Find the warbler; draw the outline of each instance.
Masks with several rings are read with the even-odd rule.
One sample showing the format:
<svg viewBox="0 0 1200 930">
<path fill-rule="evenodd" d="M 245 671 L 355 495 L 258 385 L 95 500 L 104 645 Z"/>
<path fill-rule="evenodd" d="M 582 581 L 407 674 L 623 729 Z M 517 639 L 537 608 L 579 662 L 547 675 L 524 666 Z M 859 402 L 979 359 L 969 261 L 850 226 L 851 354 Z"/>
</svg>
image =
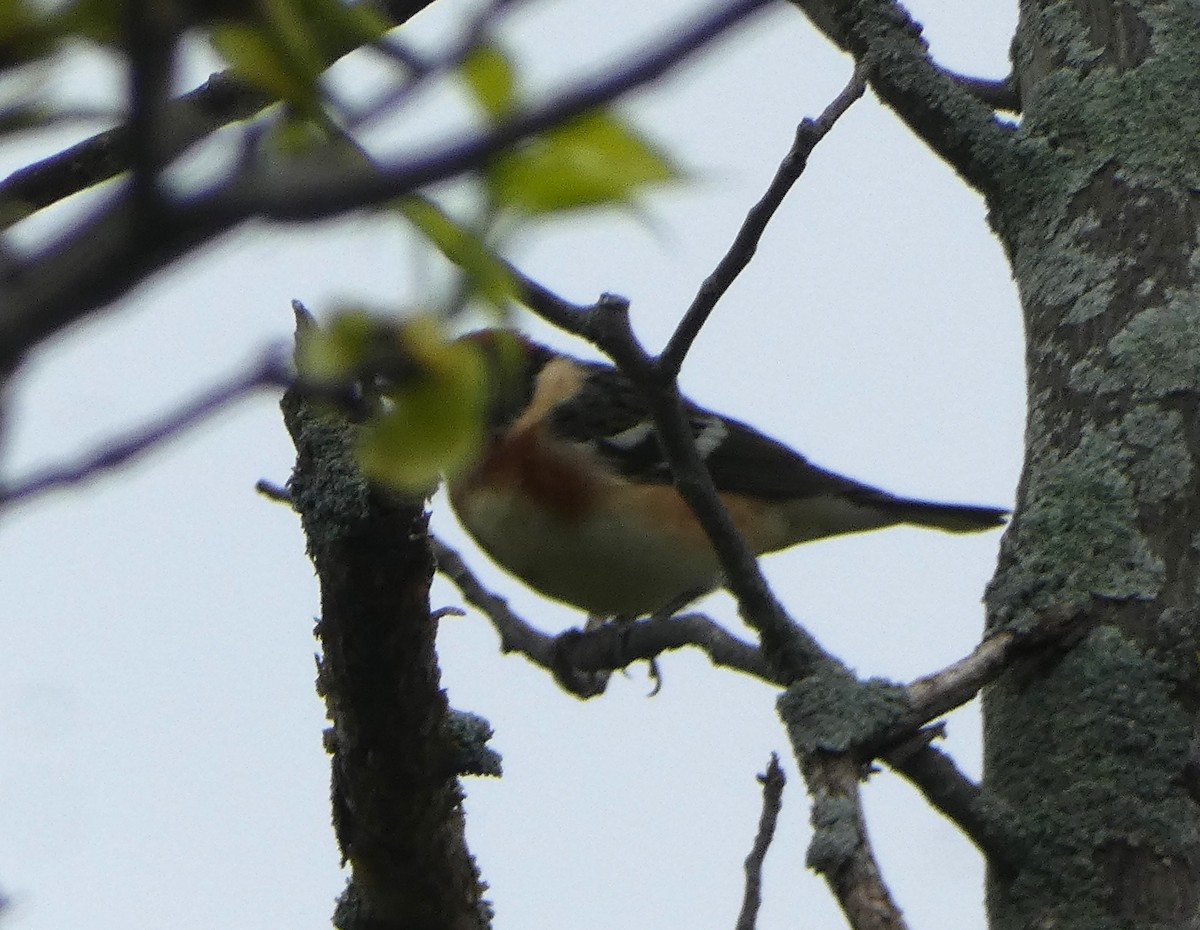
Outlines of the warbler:
<svg viewBox="0 0 1200 930">
<path fill-rule="evenodd" d="M 703 529 L 676 489 L 655 426 L 639 390 L 614 366 L 574 358 L 506 330 L 483 330 L 462 338 L 474 341 L 489 357 L 487 435 L 481 452 L 470 465 L 448 479 L 449 500 L 461 524 L 492 559 L 536 591 L 596 615 L 634 617 L 679 607 L 723 583 L 717 557 Z M 818 467 L 796 451 L 742 422 L 684 401 L 697 449 L 735 526 L 750 549 L 758 556 L 812 540 L 903 524 L 963 534 L 1002 526 L 1008 511 L 994 507 L 929 502 L 902 497 Z"/>
</svg>

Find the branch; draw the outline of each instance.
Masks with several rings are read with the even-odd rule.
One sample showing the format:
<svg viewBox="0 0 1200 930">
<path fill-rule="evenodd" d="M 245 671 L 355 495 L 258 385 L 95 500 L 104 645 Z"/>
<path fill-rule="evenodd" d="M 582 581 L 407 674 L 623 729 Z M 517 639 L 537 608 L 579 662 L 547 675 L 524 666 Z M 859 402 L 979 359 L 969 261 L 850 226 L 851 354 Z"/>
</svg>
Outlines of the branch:
<svg viewBox="0 0 1200 930">
<path fill-rule="evenodd" d="M 679 492 L 694 514 L 712 543 L 728 587 L 737 599 L 743 619 L 759 633 L 764 653 L 783 683 L 805 676 L 817 668 L 842 668 L 841 663 L 820 647 L 816 640 L 789 616 L 767 584 L 754 555 L 749 550 L 717 494 L 710 475 L 696 449 L 675 378 L 662 378 L 654 361 L 640 345 L 630 326 L 627 302 L 608 295 L 576 321 L 576 333 L 587 338 L 611 357 L 642 393 L 650 411 Z"/>
<path fill-rule="evenodd" d="M 1020 113 L 1022 109 L 1020 94 L 1013 75 L 999 80 L 981 78 L 963 75 L 944 69 L 946 74 L 952 78 L 960 87 L 977 99 L 994 109 L 1014 113 Z"/>
<path fill-rule="evenodd" d="M 290 382 L 290 372 L 283 356 L 277 351 L 267 353 L 248 370 L 215 387 L 176 410 L 130 434 L 108 442 L 71 464 L 58 466 L 36 473 L 0 490 L 0 508 L 22 504 L 49 492 L 68 488 L 120 467 L 197 425 L 243 397 L 262 388 L 283 388 Z"/>
<path fill-rule="evenodd" d="M 907 926 L 883 880 L 868 839 L 859 790 L 860 764 L 849 755 L 816 752 L 801 762 L 803 772 L 813 799 L 812 820 L 814 831 L 806 863 L 825 878 L 854 930 L 904 930 Z"/>
<path fill-rule="evenodd" d="M 625 64 L 608 70 L 604 77 L 575 84 L 545 103 L 431 155 L 381 167 L 306 166 L 285 173 L 277 166 L 243 165 L 227 184 L 184 200 L 165 215 L 152 249 L 136 238 L 136 216 L 127 193 L 57 243 L 14 266 L 0 294 L 0 370 L 47 336 L 99 309 L 184 254 L 255 217 L 289 221 L 305 221 L 337 215 L 387 200 L 478 168 L 506 148 L 650 82 L 765 5 L 770 0 L 738 0 L 711 13 Z"/>
<path fill-rule="evenodd" d="M 990 868 L 1000 876 L 1015 877 L 1024 854 L 1023 845 L 1015 829 L 1018 819 L 1009 812 L 1001 798 L 990 796 L 984 800 L 980 788 L 960 771 L 949 755 L 931 745 L 932 740 L 943 735 L 944 727 L 939 725 L 921 731 L 904 743 L 890 749 L 882 755 L 883 761 L 913 784 L 931 804 L 961 830 L 983 854 Z"/>
<path fill-rule="evenodd" d="M 766 772 L 757 777 L 763 788 L 762 810 L 758 829 L 752 849 L 745 861 L 746 880 L 742 907 L 734 930 L 754 930 L 761 901 L 762 873 L 765 858 L 773 838 L 782 804 L 782 793 L 787 781 L 776 753 L 772 753 Z"/>
<path fill-rule="evenodd" d="M 440 681 L 428 595 L 433 565 L 426 539 L 427 519 L 423 497 L 403 497 L 367 482 L 354 461 L 352 428 L 339 416 L 313 408 L 298 390 L 289 390 L 282 400 L 285 421 L 297 447 L 297 462 L 289 486 L 294 507 L 300 515 L 321 589 L 321 615 L 316 631 L 321 647 L 317 681 L 331 724 L 325 744 L 331 753 L 333 823 L 341 854 L 352 870 L 333 920 L 343 930 L 396 930 L 413 927 L 485 928 L 488 924 L 484 887 L 466 844 L 462 789 L 456 776 L 462 763 L 463 728 L 450 713 Z"/>
<path fill-rule="evenodd" d="M 767 225 L 806 167 L 808 158 L 815 147 L 828 133 L 836 122 L 865 91 L 866 69 L 859 64 L 846 87 L 826 108 L 816 120 L 806 118 L 798 126 L 793 143 L 763 196 L 750 210 L 728 251 L 705 281 L 658 359 L 659 370 L 665 376 L 676 377 L 693 342 L 716 305 L 753 257 Z"/>
<path fill-rule="evenodd" d="M 979 99 L 979 86 L 939 68 L 931 58 L 919 26 L 900 3 L 890 0 L 792 0 L 829 39 L 860 61 L 869 63 L 871 89 L 940 157 L 949 164 L 973 187 L 986 196 L 994 192 L 1011 165 L 1015 127 L 997 120 L 993 107 Z"/>
<path fill-rule="evenodd" d="M 174 9 L 151 0 L 132 0 L 124 10 L 126 50 L 129 64 L 129 84 L 132 182 L 130 192 L 142 236 L 149 238 L 154 235 L 154 227 L 163 202 L 159 173 L 166 164 L 161 139 L 169 90 L 173 83 L 176 45 L 178 41 L 180 24 L 175 22 Z"/>
<path fill-rule="evenodd" d="M 1012 667 L 1016 660 L 1070 648 L 1087 630 L 1085 609 L 1076 605 L 1057 611 L 1048 611 L 1043 614 L 1037 627 L 1029 630 L 1001 630 L 989 636 L 967 656 L 937 672 L 913 681 L 904 690 L 907 710 L 880 734 L 874 746 L 879 749 L 902 742 L 931 721 L 971 700 L 981 688 Z"/>
<path fill-rule="evenodd" d="M 697 613 L 652 617 L 629 623 L 609 623 L 583 630 L 570 630 L 553 637 L 540 631 L 510 609 L 506 600 L 486 588 L 455 549 L 431 534 L 430 541 L 440 571 L 459 588 L 465 600 L 484 614 L 500 636 L 502 653 L 517 652 L 553 673 L 565 690 L 585 699 L 602 693 L 607 683 L 606 673 L 627 667 L 638 660 L 652 661 L 665 652 L 690 646 L 701 649 L 715 666 L 733 669 L 778 685 L 761 651 L 730 633 L 706 615 Z"/>
<path fill-rule="evenodd" d="M 729 589 L 734 593 L 745 621 L 759 633 L 776 681 L 787 684 L 820 667 L 846 672 L 838 660 L 823 650 L 810 634 L 791 619 L 770 590 L 756 562 L 730 518 L 695 447 L 675 378 L 683 358 L 713 307 L 751 257 L 764 228 L 802 168 L 807 155 L 861 92 L 862 69 L 858 69 L 847 87 L 814 122 L 801 123 L 795 144 L 763 198 L 751 211 L 728 252 L 700 290 L 662 355 L 652 360 L 639 343 L 630 326 L 627 301 L 605 294 L 592 308 L 571 304 L 512 269 L 526 305 L 555 325 L 590 341 L 608 355 L 641 391 L 654 420 L 679 493 L 692 510 L 713 545 Z"/>
<path fill-rule="evenodd" d="M 12 173 L 0 185 L 0 202 L 9 207 L 19 205 L 23 214 L 28 215 L 90 187 L 111 179 L 133 167 L 138 132 L 132 123 L 111 128 L 43 160 Z M 231 70 L 213 74 L 204 84 L 166 104 L 162 110 L 157 133 L 157 149 L 164 163 L 168 163 L 222 127 L 250 117 L 277 102 L 277 98 L 237 77 Z M 400 25 L 428 5 L 431 0 L 391 0 L 381 3 L 368 0 L 374 10 L 382 10 L 394 25 Z M 355 50 L 357 45 L 334 50 L 327 63 L 332 64 L 339 58 Z"/>
</svg>

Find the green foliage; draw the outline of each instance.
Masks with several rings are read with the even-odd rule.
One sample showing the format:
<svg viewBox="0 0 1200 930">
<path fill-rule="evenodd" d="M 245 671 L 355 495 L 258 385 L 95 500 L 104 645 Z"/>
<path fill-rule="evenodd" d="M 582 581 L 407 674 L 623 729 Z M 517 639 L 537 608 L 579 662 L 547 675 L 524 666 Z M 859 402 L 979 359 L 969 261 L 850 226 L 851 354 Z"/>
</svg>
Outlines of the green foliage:
<svg viewBox="0 0 1200 930">
<path fill-rule="evenodd" d="M 492 120 L 498 120 L 510 114 L 517 104 L 517 77 L 514 67 L 505 53 L 495 45 L 487 42 L 479 44 L 465 59 L 460 67 L 460 73 L 475 101 Z"/>
<path fill-rule="evenodd" d="M 399 202 L 398 209 L 440 252 L 463 272 L 466 280 L 466 297 L 479 299 L 501 311 L 517 296 L 518 288 L 509 266 L 490 249 L 482 237 L 456 222 L 434 202 L 424 197 L 410 196 Z"/>
<path fill-rule="evenodd" d="M 519 277 L 502 257 L 505 246 L 530 225 L 577 209 L 633 206 L 646 188 L 682 177 L 670 159 L 614 109 L 595 109 L 518 142 L 468 173 L 470 203 L 454 216 L 424 192 L 394 200 L 385 216 L 401 217 L 461 272 L 457 286 L 441 304 L 425 299 L 426 315 L 409 320 L 348 309 L 301 338 L 295 359 L 303 379 L 333 399 L 357 388 L 370 394 L 369 416 L 358 428 L 360 465 L 373 478 L 406 490 L 426 490 L 440 474 L 463 467 L 480 449 L 489 378 L 503 380 L 509 365 L 496 352 L 484 360 L 477 342 L 447 340 L 440 325 L 473 301 L 502 316 L 522 296 Z M 350 52 L 380 43 L 394 23 L 370 0 L 164 0 L 142 8 L 146 26 L 168 40 L 209 42 L 238 76 L 282 103 L 256 116 L 249 149 L 264 174 L 300 177 L 312 167 L 333 178 L 343 168 L 349 181 L 375 168 L 356 133 L 380 115 L 402 118 L 404 104 L 436 79 L 460 82 L 480 112 L 481 132 L 509 125 L 535 106 L 523 85 L 520 66 L 502 47 L 486 38 L 471 50 L 449 47 L 410 85 L 404 69 L 396 68 L 396 85 L 378 94 L 379 111 L 354 112 L 337 106 L 324 78 L 329 65 Z M 83 40 L 127 65 L 131 8 L 126 0 L 0 0 L 0 71 L 31 64 L 55 68 L 49 57 L 74 55 Z M 42 100 L 42 82 L 31 68 L 27 74 L 3 75 L 14 83 L 26 78 L 26 90 L 0 102 L 0 134 L 46 127 L 61 113 Z M 15 222 L 40 208 L 13 198 L 0 206 L 0 219 Z M 112 176 L 97 174 L 92 184 Z"/>
<path fill-rule="evenodd" d="M 213 45 L 242 77 L 266 91 L 310 113 L 320 111 L 319 77 L 340 54 L 378 40 L 390 25 L 381 13 L 365 2 L 347 5 L 338 0 L 260 0 L 253 7 L 256 15 L 244 18 L 220 18 L 213 24 L 211 36 Z"/>
<path fill-rule="evenodd" d="M 44 55 L 53 47 L 55 32 L 52 21 L 40 15 L 34 6 L 26 0 L 0 0 L 0 69 L 7 69 L 36 59 Z"/>
<path fill-rule="evenodd" d="M 547 214 L 583 207 L 632 204 L 636 194 L 648 185 L 677 180 L 680 176 L 673 164 L 630 125 L 611 111 L 599 110 L 579 116 L 500 155 L 488 169 L 488 187 L 498 204 L 526 214 Z"/>
<path fill-rule="evenodd" d="M 682 179 L 682 174 L 669 158 L 612 109 L 599 109 L 577 116 L 498 155 L 486 168 L 484 180 L 494 207 L 524 216 L 552 214 L 579 208 L 631 204 L 645 187 Z M 492 123 L 501 124 L 520 108 L 521 97 L 517 70 L 506 54 L 494 44 L 483 43 L 464 59 L 459 74 L 478 105 Z"/>
<path fill-rule="evenodd" d="M 377 410 L 359 429 L 357 453 L 361 467 L 369 477 L 405 492 L 427 492 L 443 473 L 456 471 L 472 460 L 482 443 L 487 399 L 487 370 L 479 347 L 468 340 L 447 341 L 440 320 L 427 314 L 400 323 L 356 309 L 339 313 L 326 328 L 303 330 L 298 340 L 296 363 L 302 382 L 318 392 L 359 383 L 370 389 Z"/>
</svg>

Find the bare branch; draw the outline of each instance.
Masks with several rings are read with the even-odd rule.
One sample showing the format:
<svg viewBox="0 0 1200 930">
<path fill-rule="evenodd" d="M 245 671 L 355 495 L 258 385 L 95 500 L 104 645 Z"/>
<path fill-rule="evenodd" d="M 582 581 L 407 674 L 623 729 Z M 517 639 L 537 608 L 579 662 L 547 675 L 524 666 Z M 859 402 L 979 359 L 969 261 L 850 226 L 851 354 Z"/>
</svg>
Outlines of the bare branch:
<svg viewBox="0 0 1200 930">
<path fill-rule="evenodd" d="M 718 496 L 710 476 L 695 447 L 676 381 L 660 376 L 655 363 L 639 343 L 630 326 L 627 301 L 607 294 L 597 305 L 571 321 L 573 332 L 589 339 L 611 357 L 642 392 L 654 421 L 679 492 L 694 513 L 713 545 L 730 591 L 736 596 L 743 619 L 759 633 L 765 655 L 782 682 L 791 682 L 820 666 L 841 668 L 841 663 L 822 649 L 812 636 L 790 617 L 768 586 L 754 555 L 750 552 Z"/>
<path fill-rule="evenodd" d="M 75 463 L 47 469 L 0 489 L 0 508 L 26 503 L 40 495 L 70 487 L 122 466 L 211 417 L 242 397 L 264 388 L 283 388 L 290 382 L 290 374 L 281 353 L 276 351 L 267 353 L 248 370 L 213 388 L 176 410 L 124 437 L 107 442 L 101 447 L 83 456 Z"/>
<path fill-rule="evenodd" d="M 279 485 L 266 479 L 259 479 L 255 485 L 255 491 L 262 496 L 271 501 L 292 506 L 292 499 L 290 493 L 287 488 Z"/>
<path fill-rule="evenodd" d="M 753 257 L 766 227 L 806 167 L 809 155 L 837 121 L 865 91 L 866 67 L 859 64 L 844 90 L 831 102 L 816 120 L 805 118 L 798 126 L 793 143 L 763 196 L 750 210 L 728 251 L 705 281 L 658 359 L 658 366 L 663 376 L 676 377 L 693 342 L 716 305 Z"/>
<path fill-rule="evenodd" d="M 679 492 L 692 509 L 713 544 L 729 588 L 737 598 L 743 617 L 759 633 L 777 679 L 784 683 L 802 676 L 818 665 L 841 668 L 841 664 L 789 617 L 768 587 L 755 558 L 741 538 L 713 486 L 712 479 L 696 451 L 675 379 L 686 352 L 714 305 L 752 255 L 767 223 L 803 166 L 809 152 L 862 92 L 864 67 L 860 67 L 844 92 L 830 104 L 817 120 L 800 126 L 796 143 L 767 192 L 748 217 L 729 252 L 708 279 L 680 323 L 664 354 L 653 360 L 641 346 L 631 328 L 626 300 L 606 294 L 591 308 L 571 304 L 517 273 L 525 302 L 548 321 L 588 340 L 607 353 L 641 390 L 654 419 Z"/>
<path fill-rule="evenodd" d="M 544 634 L 510 609 L 507 601 L 485 587 L 458 552 L 431 534 L 430 541 L 440 571 L 457 586 L 467 601 L 485 615 L 499 634 L 502 652 L 517 652 L 554 674 L 561 685 L 571 693 L 584 698 L 601 694 L 608 679 L 603 675 L 641 660 L 652 661 L 666 651 L 690 647 L 702 649 L 715 666 L 733 669 L 778 685 L 761 651 L 735 636 L 704 614 L 690 613 L 673 616 L 656 616 L 629 623 L 607 623 L 581 630 L 569 630 L 556 636 Z"/>
<path fill-rule="evenodd" d="M 907 925 L 883 880 L 868 839 L 859 790 L 860 764 L 848 754 L 830 754 L 817 751 L 802 761 L 803 772 L 813 799 L 812 820 L 814 831 L 808 854 L 808 866 L 824 877 L 854 930 L 903 930 Z"/>
<path fill-rule="evenodd" d="M 1044 613 L 1037 628 L 1026 631 L 1001 630 L 989 636 L 967 656 L 939 671 L 913 681 L 905 689 L 909 710 L 884 733 L 876 744 L 879 749 L 906 739 L 926 724 L 972 699 L 983 686 L 994 680 L 1011 667 L 1016 659 L 1068 648 L 1085 629 L 1083 609 L 1076 608 Z"/>
<path fill-rule="evenodd" d="M 170 5 L 159 4 L 153 0 L 132 0 L 124 9 L 125 35 L 129 67 L 130 130 L 132 178 L 130 193 L 142 236 L 153 237 L 156 220 L 162 206 L 162 192 L 159 185 L 159 175 L 166 162 L 161 140 L 163 121 L 173 80 L 174 60 L 180 25 L 175 20 L 175 9 Z"/>
<path fill-rule="evenodd" d="M 792 0 L 827 37 L 858 60 L 871 62 L 870 85 L 879 97 L 940 157 L 957 170 L 970 185 L 987 195 L 1010 166 L 1015 127 L 997 120 L 993 106 L 981 100 L 978 87 L 938 67 L 930 56 L 920 28 L 902 4 L 891 0 Z"/>
<path fill-rule="evenodd" d="M 551 668 L 554 660 L 554 637 L 542 633 L 510 609 L 507 601 L 485 587 L 458 552 L 431 532 L 428 539 L 437 564 L 437 570 L 447 577 L 460 591 L 468 603 L 480 610 L 493 625 L 500 637 L 501 652 L 520 652 L 542 667 Z"/>
<path fill-rule="evenodd" d="M 763 788 L 763 800 L 759 826 L 752 849 L 745 861 L 746 882 L 742 907 L 734 930 L 754 930 L 761 901 L 762 871 L 766 856 L 773 838 L 782 804 L 782 793 L 787 781 L 776 753 L 772 753 L 766 772 L 757 777 Z"/>
<path fill-rule="evenodd" d="M 963 831 L 985 857 L 989 866 L 1000 875 L 1015 876 L 1021 858 L 1022 844 L 1014 828 L 1019 820 L 1005 811 L 1003 800 L 993 796 L 982 802 L 980 788 L 959 770 L 951 757 L 931 744 L 932 740 L 943 735 L 944 726 L 938 725 L 920 731 L 907 741 L 886 751 L 882 757 L 888 765 L 912 783 L 933 806 Z"/>
</svg>

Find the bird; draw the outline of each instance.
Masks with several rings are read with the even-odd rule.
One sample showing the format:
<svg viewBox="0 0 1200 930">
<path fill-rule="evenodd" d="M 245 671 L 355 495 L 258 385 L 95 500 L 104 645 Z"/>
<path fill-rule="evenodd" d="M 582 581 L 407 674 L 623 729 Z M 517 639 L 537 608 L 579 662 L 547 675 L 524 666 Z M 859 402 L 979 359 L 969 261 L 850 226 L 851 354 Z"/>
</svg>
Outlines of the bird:
<svg viewBox="0 0 1200 930">
<path fill-rule="evenodd" d="M 461 525 L 489 557 L 534 590 L 599 617 L 637 618 L 677 609 L 722 585 L 722 573 L 709 538 L 677 490 L 643 394 L 616 366 L 565 355 L 509 329 L 492 328 L 459 337 L 477 346 L 484 357 L 486 409 L 483 440 L 478 454 L 447 479 L 448 499 Z M 996 507 L 938 503 L 902 497 L 817 466 L 800 453 L 743 422 L 685 401 L 685 412 L 696 447 L 733 522 L 753 554 L 761 555 L 818 539 L 903 524 L 957 533 L 979 532 L 1003 525 L 1008 511 Z"/>
</svg>

